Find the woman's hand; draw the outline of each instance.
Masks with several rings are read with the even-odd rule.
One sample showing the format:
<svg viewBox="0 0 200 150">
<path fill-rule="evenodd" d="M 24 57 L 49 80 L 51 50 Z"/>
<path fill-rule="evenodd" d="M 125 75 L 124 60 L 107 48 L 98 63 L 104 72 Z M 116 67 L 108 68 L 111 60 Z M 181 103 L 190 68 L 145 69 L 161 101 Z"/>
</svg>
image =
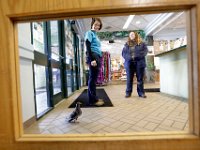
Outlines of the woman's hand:
<svg viewBox="0 0 200 150">
<path fill-rule="evenodd" d="M 93 67 L 97 66 L 96 60 L 92 61 L 91 62 L 91 66 L 93 66 Z"/>
</svg>

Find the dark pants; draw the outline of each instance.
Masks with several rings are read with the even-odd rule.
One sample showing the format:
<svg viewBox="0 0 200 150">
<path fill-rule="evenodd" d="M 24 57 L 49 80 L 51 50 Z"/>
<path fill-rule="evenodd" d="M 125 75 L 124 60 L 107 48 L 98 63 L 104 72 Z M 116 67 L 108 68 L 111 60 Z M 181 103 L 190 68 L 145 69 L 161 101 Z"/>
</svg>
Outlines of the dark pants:
<svg viewBox="0 0 200 150">
<path fill-rule="evenodd" d="M 89 73 L 88 88 L 88 99 L 89 97 L 88 101 L 89 99 L 88 103 L 90 104 L 93 104 L 98 101 L 98 97 L 96 95 L 96 82 L 98 78 L 98 76 L 100 69 L 101 66 L 100 61 L 100 57 L 99 57 L 96 62 L 97 62 L 97 66 L 94 67 L 93 65 L 92 67 L 90 63 L 89 68 Z"/>
<path fill-rule="evenodd" d="M 138 96 L 140 96 L 144 95 L 144 89 L 143 80 L 145 68 L 143 67 L 141 68 L 137 67 L 137 61 L 130 61 L 127 66 L 126 69 L 127 76 L 126 89 L 126 93 L 127 95 L 131 95 L 133 87 L 133 81 L 134 75 L 136 72 L 137 84 L 137 90 Z"/>
</svg>

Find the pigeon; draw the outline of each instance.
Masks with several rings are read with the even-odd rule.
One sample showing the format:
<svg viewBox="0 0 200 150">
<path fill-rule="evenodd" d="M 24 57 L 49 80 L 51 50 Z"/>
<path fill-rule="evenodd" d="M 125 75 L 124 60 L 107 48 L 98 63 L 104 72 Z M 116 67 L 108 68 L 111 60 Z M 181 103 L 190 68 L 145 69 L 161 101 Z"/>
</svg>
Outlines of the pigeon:
<svg viewBox="0 0 200 150">
<path fill-rule="evenodd" d="M 82 103 L 78 102 L 77 101 L 75 109 L 70 115 L 68 119 L 68 122 L 72 123 L 70 122 L 74 121 L 75 122 L 82 113 L 82 111 L 80 107 L 80 104 Z"/>
</svg>

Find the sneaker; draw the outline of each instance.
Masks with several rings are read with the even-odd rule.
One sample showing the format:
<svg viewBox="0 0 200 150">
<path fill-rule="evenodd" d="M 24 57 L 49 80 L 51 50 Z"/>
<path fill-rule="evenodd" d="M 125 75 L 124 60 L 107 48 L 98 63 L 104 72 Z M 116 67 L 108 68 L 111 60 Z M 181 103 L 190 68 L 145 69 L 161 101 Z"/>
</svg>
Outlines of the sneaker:
<svg viewBox="0 0 200 150">
<path fill-rule="evenodd" d="M 101 99 L 100 99 L 95 103 L 93 104 L 96 106 L 100 106 L 104 105 L 104 101 Z"/>
<path fill-rule="evenodd" d="M 126 93 L 125 98 L 131 97 L 131 94 L 127 94 Z"/>
<path fill-rule="evenodd" d="M 146 95 L 142 95 L 138 97 L 144 98 L 148 98 L 147 97 Z"/>
</svg>

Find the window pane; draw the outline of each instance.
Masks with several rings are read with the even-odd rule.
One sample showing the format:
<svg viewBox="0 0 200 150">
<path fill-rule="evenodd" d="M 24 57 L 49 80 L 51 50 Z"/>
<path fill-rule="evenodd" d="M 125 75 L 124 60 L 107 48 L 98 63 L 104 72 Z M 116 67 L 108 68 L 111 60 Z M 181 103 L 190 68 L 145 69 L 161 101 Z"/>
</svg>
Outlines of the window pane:
<svg viewBox="0 0 200 150">
<path fill-rule="evenodd" d="M 33 32 L 33 42 L 34 50 L 39 52 L 45 54 L 44 43 L 44 27 L 43 22 L 35 22 L 31 25 L 34 25 L 32 26 Z"/>
<path fill-rule="evenodd" d="M 61 82 L 60 73 L 60 69 L 54 68 L 53 69 L 53 93 L 54 95 L 60 92 L 61 92 Z"/>
<path fill-rule="evenodd" d="M 76 73 L 74 69 L 73 73 L 74 85 L 74 90 L 77 90 L 77 84 L 76 77 Z"/>
<path fill-rule="evenodd" d="M 74 58 L 73 43 L 73 34 L 71 30 L 71 27 L 69 22 L 65 20 L 64 24 L 65 32 L 65 43 L 66 57 L 65 55 L 66 59 L 66 61 L 65 59 L 66 64 L 70 64 L 70 59 L 73 59 Z"/>
<path fill-rule="evenodd" d="M 51 57 L 53 59 L 59 61 L 59 43 L 58 28 L 58 22 L 56 21 L 52 21 L 51 20 L 50 25 L 51 39 L 50 37 L 51 41 L 51 54 L 52 52 Z"/>
<path fill-rule="evenodd" d="M 68 89 L 67 93 L 68 91 L 68 96 L 72 94 L 72 79 L 71 70 L 66 70 L 67 82 L 67 91 Z"/>
<path fill-rule="evenodd" d="M 47 99 L 47 95 L 46 78 L 47 78 L 46 75 L 46 68 L 45 66 L 37 65 L 35 63 L 34 67 L 35 79 L 35 83 L 36 99 L 36 103 L 37 115 L 41 113 L 47 109 L 48 107 Z"/>
</svg>

